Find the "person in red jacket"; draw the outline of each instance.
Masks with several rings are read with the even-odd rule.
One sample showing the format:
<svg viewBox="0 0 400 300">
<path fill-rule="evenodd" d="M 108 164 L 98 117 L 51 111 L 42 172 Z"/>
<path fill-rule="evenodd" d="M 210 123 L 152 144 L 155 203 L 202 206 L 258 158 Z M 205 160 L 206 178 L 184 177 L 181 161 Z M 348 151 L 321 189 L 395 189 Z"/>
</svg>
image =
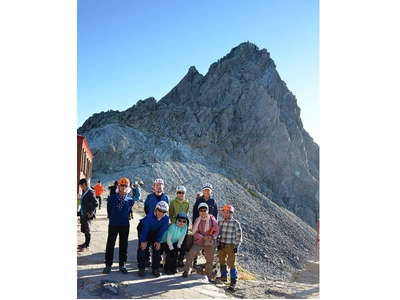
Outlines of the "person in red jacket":
<svg viewBox="0 0 400 300">
<path fill-rule="evenodd" d="M 92 188 L 95 190 L 96 198 L 98 201 L 99 207 L 99 211 L 101 208 L 101 196 L 105 190 L 105 189 L 101 183 L 100 179 L 98 182 L 97 180 L 97 184 Z"/>
</svg>

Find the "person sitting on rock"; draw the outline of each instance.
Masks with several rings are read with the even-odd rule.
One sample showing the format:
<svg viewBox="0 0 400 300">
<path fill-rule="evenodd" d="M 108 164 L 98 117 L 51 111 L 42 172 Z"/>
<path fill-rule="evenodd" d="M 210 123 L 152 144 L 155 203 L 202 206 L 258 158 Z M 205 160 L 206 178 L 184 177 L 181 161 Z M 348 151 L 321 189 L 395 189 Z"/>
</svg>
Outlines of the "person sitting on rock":
<svg viewBox="0 0 400 300">
<path fill-rule="evenodd" d="M 105 267 L 102 272 L 106 274 L 110 273 L 113 262 L 114 249 L 117 236 L 119 236 L 119 270 L 123 273 L 127 273 L 126 265 L 127 259 L 128 238 L 130 226 L 129 217 L 129 213 L 135 201 L 129 195 L 129 179 L 124 177 L 118 180 L 118 193 L 109 196 L 107 200 L 107 215 L 109 219 L 107 243 L 106 242 L 105 263 Z"/>
<path fill-rule="evenodd" d="M 161 251 L 161 238 L 168 229 L 169 217 L 166 215 L 170 206 L 165 201 L 161 201 L 156 204 L 153 214 L 148 214 L 142 219 L 140 221 L 137 227 L 139 240 L 137 252 L 137 256 L 139 271 L 138 276 L 145 276 L 146 258 L 146 252 L 152 246 L 152 274 L 157 277 L 160 277 L 159 267 L 160 269 Z"/>
<path fill-rule="evenodd" d="M 189 211 L 189 201 L 185 199 L 186 191 L 186 190 L 185 186 L 178 186 L 176 189 L 176 198 L 171 202 L 169 210 L 169 215 L 171 224 L 175 224 L 177 216 L 180 212 L 184 212 L 187 215 Z M 182 267 L 184 266 L 183 262 L 185 253 L 184 248 L 185 247 L 183 247 L 178 250 L 179 254 L 178 261 L 178 267 Z M 189 221 L 187 224 L 187 229 L 189 225 Z"/>
<path fill-rule="evenodd" d="M 238 249 L 242 241 L 242 230 L 240 224 L 237 220 L 233 218 L 234 208 L 232 205 L 224 205 L 222 209 L 223 219 L 218 221 L 219 226 L 220 230 L 217 240 L 218 246 L 217 245 L 220 268 L 221 276 L 216 278 L 219 281 L 227 282 L 227 263 L 230 270 L 230 285 L 229 289 L 233 291 L 235 290 L 237 279 L 238 274 L 235 265 L 237 249 Z"/>
<path fill-rule="evenodd" d="M 168 231 L 164 234 L 161 241 L 162 243 L 162 251 L 165 251 L 167 255 L 166 256 L 165 271 L 167 275 L 175 274 L 177 271 L 177 266 L 178 252 L 183 254 L 183 258 L 185 253 L 184 247 L 182 245 L 188 230 L 189 219 L 185 212 L 180 212 L 176 217 L 175 223 L 169 225 Z"/>
<path fill-rule="evenodd" d="M 219 227 L 217 222 L 214 216 L 208 213 L 208 205 L 204 202 L 199 204 L 198 208 L 200 216 L 194 222 L 192 231 L 194 239 L 193 245 L 192 247 L 186 256 L 186 262 L 184 268 L 183 277 L 187 277 L 190 273 L 194 258 L 199 254 L 201 250 L 204 250 L 204 255 L 206 259 L 205 270 L 207 276 L 209 281 L 213 283 L 213 276 L 212 272 L 214 255 L 216 243 L 216 239 L 219 233 Z"/>
</svg>

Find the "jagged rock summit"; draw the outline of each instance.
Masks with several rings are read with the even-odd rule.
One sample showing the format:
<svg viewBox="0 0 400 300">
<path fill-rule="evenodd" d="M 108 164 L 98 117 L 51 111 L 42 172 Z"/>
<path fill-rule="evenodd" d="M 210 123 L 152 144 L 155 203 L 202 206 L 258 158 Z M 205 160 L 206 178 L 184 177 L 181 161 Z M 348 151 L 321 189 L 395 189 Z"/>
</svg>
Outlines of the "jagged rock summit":
<svg viewBox="0 0 400 300">
<path fill-rule="evenodd" d="M 249 42 L 245 42 L 234 48 L 227 55 L 211 65 L 206 75 L 201 75 L 194 66 L 190 67 L 187 74 L 183 78 L 170 92 L 157 102 L 153 97 L 138 101 L 135 105 L 123 112 L 112 111 L 95 114 L 85 122 L 78 132 L 87 135 L 90 130 L 114 123 L 135 129 L 152 136 L 167 138 L 185 145 L 207 157 L 210 163 L 221 168 L 242 182 L 249 184 L 276 203 L 290 210 L 313 227 L 318 213 L 319 177 L 319 147 L 303 127 L 296 98 L 281 79 L 268 52 Z M 105 167 L 106 162 L 95 159 L 94 172 Z M 131 161 L 126 161 L 127 165 L 131 165 Z"/>
<path fill-rule="evenodd" d="M 318 211 L 319 171 L 319 148 L 303 127 L 296 98 L 281 79 L 269 54 L 265 49 L 261 49 L 248 41 L 234 48 L 224 57 L 212 64 L 205 75 L 200 74 L 194 66 L 190 67 L 187 73 L 171 91 L 158 101 L 152 97 L 140 101 L 125 111 L 112 111 L 97 113 L 88 119 L 77 131 L 86 136 L 95 155 L 93 170 L 93 180 L 99 179 L 108 184 L 121 176 L 141 177 L 145 184 L 147 193 L 151 191 L 152 179 L 160 177 L 166 181 L 166 193 L 173 197 L 177 185 L 185 185 L 188 189 L 187 198 L 193 206 L 196 192 L 208 181 L 215 186 L 214 194 L 219 205 L 232 204 L 236 207 L 235 217 L 243 224 L 244 240 L 238 256 L 240 264 L 257 274 L 269 277 L 282 278 L 301 267 L 302 263 L 312 255 L 315 243 L 315 222 Z"/>
</svg>

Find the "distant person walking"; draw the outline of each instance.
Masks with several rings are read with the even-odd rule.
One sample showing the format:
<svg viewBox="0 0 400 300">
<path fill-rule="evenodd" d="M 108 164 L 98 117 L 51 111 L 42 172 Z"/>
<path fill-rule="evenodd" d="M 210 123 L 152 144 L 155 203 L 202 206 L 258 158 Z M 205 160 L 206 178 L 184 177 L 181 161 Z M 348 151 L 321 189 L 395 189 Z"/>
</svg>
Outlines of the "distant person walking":
<svg viewBox="0 0 400 300">
<path fill-rule="evenodd" d="M 118 181 L 115 181 L 113 185 L 109 186 L 108 188 L 110 192 L 109 195 L 113 195 L 116 194 L 118 185 Z"/>
<path fill-rule="evenodd" d="M 200 203 L 198 207 L 200 216 L 194 222 L 192 231 L 194 239 L 194 242 L 192 247 L 186 256 L 186 262 L 184 266 L 184 271 L 182 276 L 187 278 L 190 273 L 194 258 L 198 256 L 201 250 L 204 250 L 204 255 L 206 259 L 205 270 L 206 274 L 210 283 L 214 281 L 212 272 L 214 255 L 216 244 L 216 239 L 219 233 L 219 227 L 217 222 L 214 216 L 208 213 L 208 204 L 204 203 Z"/>
<path fill-rule="evenodd" d="M 216 279 L 220 281 L 227 282 L 227 265 L 229 266 L 230 272 L 230 285 L 229 289 L 234 292 L 237 280 L 238 273 L 235 265 L 237 252 L 240 245 L 242 241 L 242 230 L 240 224 L 237 220 L 233 218 L 234 207 L 230 205 L 224 205 L 222 209 L 223 219 L 218 221 L 220 231 L 217 240 L 217 245 L 221 276 Z"/>
<path fill-rule="evenodd" d="M 78 252 L 87 251 L 89 247 L 91 238 L 90 227 L 91 220 L 95 217 L 95 212 L 97 205 L 97 200 L 96 202 L 94 191 L 89 187 L 86 179 L 80 179 L 79 184 L 82 191 L 82 194 L 80 202 L 81 204 L 80 213 L 80 217 L 81 231 L 85 236 L 85 243 L 78 245 Z"/>
<path fill-rule="evenodd" d="M 131 183 L 131 190 L 129 194 L 133 199 L 136 202 L 140 200 L 141 196 L 141 190 L 137 181 L 133 183 Z M 133 219 L 133 212 L 131 208 L 130 213 L 130 219 Z"/>
<path fill-rule="evenodd" d="M 152 247 L 152 274 L 157 277 L 161 276 L 159 271 L 161 258 L 161 240 L 165 232 L 168 231 L 169 217 L 166 215 L 170 206 L 164 201 L 159 201 L 156 205 L 154 210 L 139 221 L 139 223 L 137 227 L 139 240 L 137 252 L 137 256 L 139 271 L 138 276 L 145 276 L 146 259 L 146 255 L 149 248 Z"/>
<path fill-rule="evenodd" d="M 130 225 L 129 222 L 129 213 L 135 201 L 128 195 L 129 189 L 129 179 L 124 177 L 118 180 L 118 193 L 109 196 L 107 202 L 107 213 L 109 220 L 108 233 L 105 256 L 105 267 L 102 272 L 106 274 L 110 273 L 113 262 L 114 249 L 117 236 L 119 236 L 119 270 L 123 273 L 127 273 L 126 265 L 127 259 L 128 238 Z"/>
<path fill-rule="evenodd" d="M 95 191 L 96 198 L 98 201 L 99 206 L 99 210 L 101 210 L 101 204 L 102 198 L 101 198 L 103 193 L 105 190 L 103 184 L 102 186 L 100 179 L 95 186 L 93 188 Z"/>
</svg>

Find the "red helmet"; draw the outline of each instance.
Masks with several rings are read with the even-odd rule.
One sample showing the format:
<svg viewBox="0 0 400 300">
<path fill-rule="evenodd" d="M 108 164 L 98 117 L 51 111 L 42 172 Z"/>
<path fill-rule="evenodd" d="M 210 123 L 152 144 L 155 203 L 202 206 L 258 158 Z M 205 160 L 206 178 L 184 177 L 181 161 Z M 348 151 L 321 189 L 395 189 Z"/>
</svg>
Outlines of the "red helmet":
<svg viewBox="0 0 400 300">
<path fill-rule="evenodd" d="M 228 211 L 233 213 L 234 211 L 234 207 L 231 205 L 224 205 L 222 210 L 224 211 Z"/>
</svg>

